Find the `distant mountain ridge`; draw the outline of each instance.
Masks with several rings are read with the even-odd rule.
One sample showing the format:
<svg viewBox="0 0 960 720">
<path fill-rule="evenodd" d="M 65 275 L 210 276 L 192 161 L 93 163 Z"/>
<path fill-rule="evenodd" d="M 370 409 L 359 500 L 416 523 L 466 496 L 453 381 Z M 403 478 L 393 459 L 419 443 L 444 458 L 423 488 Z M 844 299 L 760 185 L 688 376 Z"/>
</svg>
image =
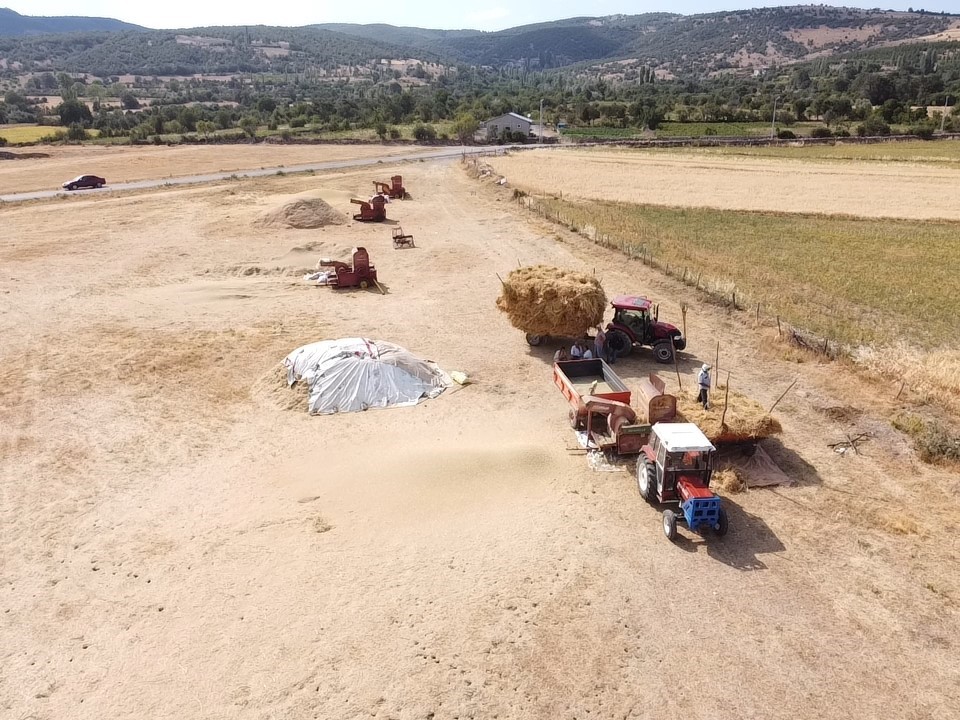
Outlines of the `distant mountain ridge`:
<svg viewBox="0 0 960 720">
<path fill-rule="evenodd" d="M 31 18 L 0 9 L 0 60 L 28 72 L 51 67 L 65 71 L 103 76 L 108 74 L 281 73 L 339 72 L 341 66 L 378 63 L 382 60 L 413 60 L 444 65 L 474 65 L 500 69 L 545 70 L 571 67 L 599 75 L 631 79 L 640 78 L 703 77 L 720 73 L 749 72 L 822 58 L 843 56 L 876 48 L 930 41 L 960 42 L 960 14 L 866 10 L 811 5 L 750 9 L 689 16 L 667 13 L 570 18 L 489 32 L 468 29 L 444 30 L 376 24 L 322 24 L 297 27 L 249 26 L 151 30 L 113 20 L 90 18 Z"/>
<path fill-rule="evenodd" d="M 35 16 L 25 16 L 7 8 L 0 8 L 0 37 L 19 37 L 33 35 L 76 32 L 116 31 L 133 30 L 146 30 L 143 27 L 113 19 L 92 17 L 76 16 L 43 17 Z"/>
</svg>

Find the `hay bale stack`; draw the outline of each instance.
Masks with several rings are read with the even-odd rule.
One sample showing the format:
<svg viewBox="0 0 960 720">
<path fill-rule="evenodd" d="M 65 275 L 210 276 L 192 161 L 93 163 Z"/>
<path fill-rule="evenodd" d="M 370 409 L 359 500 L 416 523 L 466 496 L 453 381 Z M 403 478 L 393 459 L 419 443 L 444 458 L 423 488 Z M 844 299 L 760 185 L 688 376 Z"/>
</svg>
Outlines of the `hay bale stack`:
<svg viewBox="0 0 960 720">
<path fill-rule="evenodd" d="M 514 327 L 528 334 L 567 337 L 580 337 L 590 328 L 602 323 L 607 299 L 599 281 L 593 276 L 578 272 L 541 265 L 520 268 L 511 272 L 503 281 L 501 294 L 496 303 L 498 308 L 506 314 Z"/>
<path fill-rule="evenodd" d="M 314 229 L 330 225 L 344 224 L 346 218 L 320 198 L 298 198 L 262 213 L 255 222 L 256 227 L 266 228 Z"/>
<path fill-rule="evenodd" d="M 780 433 L 782 429 L 780 423 L 766 412 L 759 403 L 735 391 L 730 391 L 727 401 L 727 407 L 723 428 L 720 423 L 723 415 L 725 390 L 721 387 L 711 394 L 710 410 L 704 410 L 692 393 L 683 392 L 678 394 L 677 401 L 678 421 L 695 422 L 713 444 L 745 442 L 759 440 Z"/>
</svg>

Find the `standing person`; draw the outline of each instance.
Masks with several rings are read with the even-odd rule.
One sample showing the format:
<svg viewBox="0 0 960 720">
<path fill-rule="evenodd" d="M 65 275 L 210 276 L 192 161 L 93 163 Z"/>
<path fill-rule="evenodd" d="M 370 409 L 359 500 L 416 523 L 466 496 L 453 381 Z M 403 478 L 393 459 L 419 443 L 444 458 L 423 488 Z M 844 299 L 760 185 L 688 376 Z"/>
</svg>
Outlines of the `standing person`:
<svg viewBox="0 0 960 720">
<path fill-rule="evenodd" d="M 606 337 L 601 325 L 596 325 L 597 332 L 594 341 L 594 357 L 602 359 L 605 359 L 605 343 Z"/>
<path fill-rule="evenodd" d="M 567 360 L 568 356 L 567 351 L 565 347 L 560 347 L 556 352 L 554 356 L 554 362 L 558 362 Z"/>
<path fill-rule="evenodd" d="M 711 381 L 710 372 L 711 366 L 707 363 L 703 364 L 699 373 L 697 381 L 699 386 L 698 402 L 700 402 L 705 410 L 709 410 L 709 392 L 711 385 Z"/>
</svg>

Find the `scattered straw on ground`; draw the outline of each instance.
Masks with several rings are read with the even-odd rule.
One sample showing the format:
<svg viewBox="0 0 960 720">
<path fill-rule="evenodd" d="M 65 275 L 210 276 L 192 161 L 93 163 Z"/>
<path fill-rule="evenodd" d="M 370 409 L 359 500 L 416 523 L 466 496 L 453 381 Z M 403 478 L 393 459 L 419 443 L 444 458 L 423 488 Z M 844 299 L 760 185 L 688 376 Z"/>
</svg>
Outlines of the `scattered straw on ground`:
<svg viewBox="0 0 960 720">
<path fill-rule="evenodd" d="M 320 198 L 298 198 L 267 211 L 260 215 L 255 223 L 258 227 L 269 228 L 314 229 L 330 225 L 344 224 L 346 218 Z"/>
<path fill-rule="evenodd" d="M 539 265 L 523 267 L 513 271 L 502 281 L 502 292 L 496 303 L 498 308 L 507 315 L 514 327 L 526 333 L 541 335 L 568 336 L 580 336 L 588 329 L 601 323 L 608 299 L 597 278 L 583 273 L 547 266 Z"/>
<path fill-rule="evenodd" d="M 724 468 L 714 472 L 711 479 L 711 486 L 727 494 L 737 494 L 746 491 L 748 486 L 746 481 L 735 468 Z"/>
<path fill-rule="evenodd" d="M 719 387 L 713 393 L 709 410 L 704 410 L 693 394 L 684 392 L 678 394 L 677 399 L 678 418 L 697 424 L 709 439 L 714 443 L 743 442 L 762 439 L 780 433 L 782 429 L 780 423 L 772 417 L 755 401 L 734 391 L 729 392 L 723 426 L 721 428 L 721 419 L 723 415 L 725 391 L 723 387 Z"/>
</svg>

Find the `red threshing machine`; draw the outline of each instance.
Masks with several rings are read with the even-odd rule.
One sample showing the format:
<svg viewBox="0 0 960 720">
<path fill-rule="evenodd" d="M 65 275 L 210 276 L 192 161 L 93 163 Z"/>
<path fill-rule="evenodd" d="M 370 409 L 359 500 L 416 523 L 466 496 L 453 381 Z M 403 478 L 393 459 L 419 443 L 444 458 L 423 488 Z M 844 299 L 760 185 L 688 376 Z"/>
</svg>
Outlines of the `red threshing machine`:
<svg viewBox="0 0 960 720">
<path fill-rule="evenodd" d="M 637 424 L 637 415 L 630 405 L 631 393 L 625 384 L 603 360 L 599 359 L 559 361 L 554 364 L 554 382 L 571 405 L 569 420 L 574 429 L 586 432 L 588 445 L 602 450 L 612 450 L 619 454 L 637 454 L 648 438 L 650 426 L 645 424 Z"/>
<path fill-rule="evenodd" d="M 402 176 L 396 175 L 391 177 L 391 184 L 378 181 L 373 181 L 376 193 L 385 195 L 392 199 L 406 199 L 410 197 L 408 192 L 404 189 Z"/>
<path fill-rule="evenodd" d="M 324 258 L 319 261 L 319 266 L 334 268 L 335 274 L 331 276 L 327 283 L 330 287 L 339 288 L 359 287 L 364 289 L 377 284 L 377 272 L 375 266 L 371 264 L 366 249 L 362 247 L 353 248 L 352 266 L 340 261 Z"/>
<path fill-rule="evenodd" d="M 380 195 L 375 195 L 369 202 L 354 198 L 350 202 L 361 206 L 361 212 L 353 216 L 354 220 L 364 222 L 382 222 L 386 220 L 386 212 L 385 207 L 386 201 L 384 197 Z"/>
</svg>

